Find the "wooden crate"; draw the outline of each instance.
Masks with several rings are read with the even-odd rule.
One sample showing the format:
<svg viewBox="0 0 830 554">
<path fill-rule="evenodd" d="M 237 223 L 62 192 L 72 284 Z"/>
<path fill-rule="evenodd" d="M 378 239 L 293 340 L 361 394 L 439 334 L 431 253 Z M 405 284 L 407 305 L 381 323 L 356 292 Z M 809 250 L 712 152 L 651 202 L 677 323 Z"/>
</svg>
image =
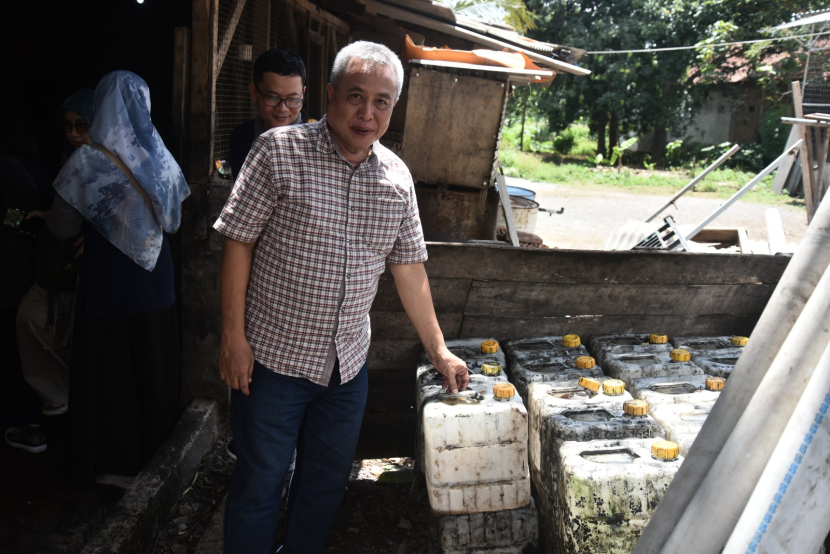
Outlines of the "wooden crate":
<svg viewBox="0 0 830 554">
<path fill-rule="evenodd" d="M 405 127 L 400 155 L 410 170 L 416 182 L 455 185 L 476 188 L 492 187 L 495 176 L 499 141 L 508 91 L 507 80 L 500 80 L 413 67 L 410 71 L 408 82 Z"/>
</svg>

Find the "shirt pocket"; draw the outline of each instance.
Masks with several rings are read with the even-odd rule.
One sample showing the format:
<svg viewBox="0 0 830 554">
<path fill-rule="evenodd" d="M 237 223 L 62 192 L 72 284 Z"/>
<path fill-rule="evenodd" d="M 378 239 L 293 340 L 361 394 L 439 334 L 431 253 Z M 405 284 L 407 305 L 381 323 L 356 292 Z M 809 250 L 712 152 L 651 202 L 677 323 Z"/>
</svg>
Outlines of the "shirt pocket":
<svg viewBox="0 0 830 554">
<path fill-rule="evenodd" d="M 358 193 L 355 197 L 355 206 L 358 219 L 357 228 L 361 239 L 367 249 L 385 258 L 391 251 L 397 239 L 407 208 L 406 200 L 390 187 L 387 191 L 383 189 L 375 194 Z"/>
</svg>

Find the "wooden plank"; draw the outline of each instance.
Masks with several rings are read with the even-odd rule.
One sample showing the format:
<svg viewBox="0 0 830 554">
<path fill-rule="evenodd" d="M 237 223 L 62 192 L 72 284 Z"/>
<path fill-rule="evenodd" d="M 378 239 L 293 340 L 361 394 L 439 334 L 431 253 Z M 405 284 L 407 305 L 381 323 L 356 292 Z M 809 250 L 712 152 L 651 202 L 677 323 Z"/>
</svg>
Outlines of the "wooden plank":
<svg viewBox="0 0 830 554">
<path fill-rule="evenodd" d="M 234 36 L 237 27 L 248 0 L 236 0 L 230 20 L 217 49 L 214 59 L 214 78 L 217 78 L 220 72 Z"/>
<path fill-rule="evenodd" d="M 807 215 L 808 223 L 811 221 L 816 208 L 813 203 L 813 183 L 812 160 L 810 144 L 811 144 L 810 135 L 811 131 L 803 125 L 800 124 L 795 126 L 799 129 L 800 137 L 803 141 L 799 151 L 802 168 L 802 172 L 803 190 Z M 792 85 L 794 109 L 794 114 L 796 118 L 803 119 L 802 95 L 801 86 L 798 81 L 793 81 Z"/>
<path fill-rule="evenodd" d="M 430 278 L 429 283 L 435 309 L 437 313 L 463 313 L 472 280 L 468 279 L 452 279 Z M 381 277 L 378 286 L 378 291 L 372 306 L 372 311 L 404 311 L 393 278 L 388 272 Z"/>
<path fill-rule="evenodd" d="M 758 315 L 736 315 L 658 316 L 654 315 L 642 316 L 627 315 L 615 316 L 598 316 L 532 318 L 528 317 L 507 318 L 503 317 L 465 317 L 461 331 L 461 338 L 491 336 L 503 341 L 512 338 L 524 338 L 551 335 L 577 334 L 583 337 L 593 334 L 622 333 L 665 333 L 671 335 L 718 335 L 737 334 L 749 336 L 758 319 Z"/>
<path fill-rule="evenodd" d="M 576 284 L 583 283 L 610 284 L 657 284 L 676 285 L 777 283 L 789 261 L 789 256 L 728 255 L 712 253 L 692 253 L 645 251 L 587 251 L 514 248 L 475 244 L 428 243 L 429 260 L 425 264 L 430 279 L 447 278 L 462 278 L 482 280 Z"/>
<path fill-rule="evenodd" d="M 422 349 L 421 341 L 414 339 L 373 339 L 370 346 L 368 354 L 368 367 L 371 369 L 387 369 L 416 368 L 419 362 Z"/>
<path fill-rule="evenodd" d="M 496 176 L 498 190 L 500 199 L 500 203 L 512 247 L 520 247 L 515 221 L 512 210 L 512 203 L 507 188 L 507 184 L 502 174 Z"/>
<path fill-rule="evenodd" d="M 336 29 L 339 32 L 347 34 L 350 33 L 350 29 L 349 25 L 337 17 L 315 5 L 307 0 L 285 0 L 286 3 L 292 5 L 325 22 Z"/>
<path fill-rule="evenodd" d="M 372 339 L 419 339 L 416 331 L 406 313 L 402 311 L 371 311 L 370 315 L 372 332 Z M 458 337 L 463 317 L 462 313 L 453 313 L 449 314 L 439 313 L 437 317 L 440 328 L 446 340 Z"/>
<path fill-rule="evenodd" d="M 667 315 L 746 314 L 761 314 L 774 289 L 774 285 L 695 285 L 680 287 L 673 285 L 582 284 L 534 283 L 485 281 L 473 281 L 464 316 L 475 316 L 534 317 L 576 315 Z"/>
<path fill-rule="evenodd" d="M 216 46 L 216 28 L 218 24 L 218 0 L 194 0 L 192 12 L 190 94 L 189 129 L 187 133 L 189 143 L 188 162 L 186 176 L 189 182 L 207 182 L 212 172 L 214 112 L 214 93 L 213 58 Z"/>
<path fill-rule="evenodd" d="M 412 68 L 409 75 L 406 110 L 406 123 L 400 157 L 406 164 L 416 181 L 433 184 L 447 184 L 478 188 L 486 188 L 492 185 L 491 181 L 502 107 L 507 92 L 506 83 L 477 77 L 456 75 L 420 68 Z M 459 102 L 464 102 L 464 110 L 458 109 Z"/>
<path fill-rule="evenodd" d="M 795 157 L 788 157 L 779 167 L 776 172 L 772 187 L 772 191 L 776 194 L 780 194 L 795 161 Z M 784 152 L 788 151 L 800 138 L 800 132 L 797 126 L 792 126 L 786 145 Z"/>
</svg>

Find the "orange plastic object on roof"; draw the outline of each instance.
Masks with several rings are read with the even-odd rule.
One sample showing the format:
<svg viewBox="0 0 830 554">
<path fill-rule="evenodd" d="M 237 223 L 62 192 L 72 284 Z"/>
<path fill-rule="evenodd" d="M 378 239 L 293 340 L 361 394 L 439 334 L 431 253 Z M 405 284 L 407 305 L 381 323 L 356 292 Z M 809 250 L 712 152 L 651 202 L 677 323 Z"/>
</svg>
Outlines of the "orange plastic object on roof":
<svg viewBox="0 0 830 554">
<path fill-rule="evenodd" d="M 530 58 L 523 53 L 515 53 L 511 52 L 480 49 L 470 51 L 456 50 L 445 47 L 439 48 L 415 45 L 407 34 L 405 38 L 406 43 L 407 59 L 416 59 L 436 61 L 444 61 L 469 64 L 502 67 L 513 69 L 522 69 L 542 71 L 552 71 L 552 70 L 537 66 Z M 538 82 L 546 82 L 552 80 L 554 76 L 549 77 L 542 77 Z"/>
</svg>

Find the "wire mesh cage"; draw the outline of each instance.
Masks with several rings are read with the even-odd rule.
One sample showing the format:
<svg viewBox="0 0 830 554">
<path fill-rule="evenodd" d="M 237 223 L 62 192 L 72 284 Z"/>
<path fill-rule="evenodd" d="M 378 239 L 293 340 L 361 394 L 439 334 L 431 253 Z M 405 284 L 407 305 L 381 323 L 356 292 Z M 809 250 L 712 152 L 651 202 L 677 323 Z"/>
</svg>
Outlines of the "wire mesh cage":
<svg viewBox="0 0 830 554">
<path fill-rule="evenodd" d="M 256 112 L 248 91 L 248 84 L 252 79 L 253 65 L 257 55 L 267 48 L 269 25 L 268 11 L 270 7 L 270 1 L 250 1 L 242 3 L 235 0 L 220 0 L 218 12 L 218 34 L 215 67 L 219 68 L 216 80 L 214 132 L 214 159 L 227 159 L 229 152 L 229 138 L 234 126 L 254 116 Z"/>
<path fill-rule="evenodd" d="M 259 55 L 269 48 L 278 48 L 295 52 L 305 61 L 308 75 L 305 112 L 313 118 L 319 118 L 325 110 L 325 85 L 333 58 L 339 48 L 348 43 L 347 27 L 332 27 L 328 22 L 285 0 L 219 0 L 217 49 L 214 58 L 217 69 L 214 114 L 214 126 L 213 147 L 215 160 L 226 160 L 229 156 L 229 137 L 235 126 L 256 116 L 256 109 L 248 90 L 248 84 L 253 80 L 253 65 Z"/>
</svg>

